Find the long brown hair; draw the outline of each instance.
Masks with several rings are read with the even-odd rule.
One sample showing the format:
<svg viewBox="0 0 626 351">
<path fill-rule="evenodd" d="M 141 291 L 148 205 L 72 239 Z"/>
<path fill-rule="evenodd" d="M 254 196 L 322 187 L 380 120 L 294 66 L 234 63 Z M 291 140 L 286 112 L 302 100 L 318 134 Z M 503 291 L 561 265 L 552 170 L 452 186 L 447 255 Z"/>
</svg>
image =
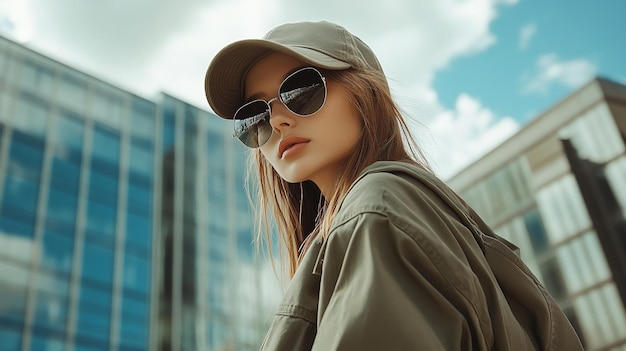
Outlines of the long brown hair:
<svg viewBox="0 0 626 351">
<path fill-rule="evenodd" d="M 332 221 L 350 186 L 366 167 L 377 161 L 403 161 L 417 165 L 425 169 L 429 169 L 426 159 L 413 138 L 400 110 L 393 100 L 385 76 L 375 71 L 350 69 L 339 71 L 323 71 L 324 76 L 342 85 L 348 92 L 348 99 L 357 112 L 362 121 L 363 127 L 360 141 L 339 170 L 332 195 L 328 198 L 324 198 L 317 186 L 310 181 L 299 183 L 289 183 L 283 180 L 264 157 L 258 149 L 253 151 L 252 156 L 258 178 L 258 203 L 253 203 L 257 213 L 257 238 L 259 242 L 264 239 L 271 254 L 273 247 L 272 233 L 277 229 L 279 242 L 279 254 L 291 277 L 295 273 L 301 258 L 315 238 L 324 240 L 328 237 Z M 277 228 L 273 228 L 269 221 L 270 214 L 274 219 Z"/>
</svg>

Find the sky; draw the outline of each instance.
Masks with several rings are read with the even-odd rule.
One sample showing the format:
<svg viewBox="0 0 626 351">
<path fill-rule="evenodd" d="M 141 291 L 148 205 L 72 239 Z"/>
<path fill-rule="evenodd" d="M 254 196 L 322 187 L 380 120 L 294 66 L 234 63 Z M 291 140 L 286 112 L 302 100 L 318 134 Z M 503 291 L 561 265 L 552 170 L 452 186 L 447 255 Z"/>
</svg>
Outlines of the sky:
<svg viewBox="0 0 626 351">
<path fill-rule="evenodd" d="M 272 28 L 286 22 L 327 20 L 342 25 L 369 44 L 376 53 L 390 81 L 393 95 L 407 115 L 414 134 L 437 173 L 444 178 L 449 178 L 508 138 L 538 115 L 595 77 L 601 76 L 626 85 L 626 20 L 626 0 L 568 1 L 542 0 L 315 0 L 53 0 L 0 0 L 0 34 L 75 68 L 141 96 L 157 101 L 159 92 L 165 92 L 206 110 L 210 110 L 204 96 L 204 74 L 211 59 L 222 47 L 236 40 L 261 37 Z"/>
</svg>

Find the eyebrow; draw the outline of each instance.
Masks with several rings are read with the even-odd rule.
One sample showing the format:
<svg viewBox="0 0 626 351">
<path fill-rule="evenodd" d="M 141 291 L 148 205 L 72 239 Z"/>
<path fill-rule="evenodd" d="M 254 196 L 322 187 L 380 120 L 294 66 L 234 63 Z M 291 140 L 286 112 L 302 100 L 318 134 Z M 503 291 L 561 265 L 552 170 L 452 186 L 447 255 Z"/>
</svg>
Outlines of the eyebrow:
<svg viewBox="0 0 626 351">
<path fill-rule="evenodd" d="M 264 94 L 260 92 L 257 92 L 248 97 L 249 98 L 244 99 L 244 104 L 249 102 L 252 101 L 262 99 L 260 98 L 264 96 Z M 304 66 L 299 66 L 288 72 L 284 75 L 281 81 L 281 86 L 283 81 L 292 74 L 299 70 L 300 70 L 307 67 L 313 67 L 311 66 L 306 65 Z M 280 90 L 280 85 L 279 88 Z M 245 91 L 245 86 L 244 89 Z"/>
</svg>

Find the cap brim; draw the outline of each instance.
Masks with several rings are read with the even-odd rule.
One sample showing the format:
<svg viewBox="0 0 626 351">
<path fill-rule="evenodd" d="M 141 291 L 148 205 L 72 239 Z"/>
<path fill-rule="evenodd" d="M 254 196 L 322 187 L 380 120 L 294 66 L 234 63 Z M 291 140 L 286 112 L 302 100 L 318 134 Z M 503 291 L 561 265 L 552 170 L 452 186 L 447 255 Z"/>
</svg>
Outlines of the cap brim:
<svg viewBox="0 0 626 351">
<path fill-rule="evenodd" d="M 205 91 L 208 102 L 214 112 L 219 116 L 226 119 L 232 119 L 237 109 L 244 101 L 243 93 L 244 79 L 249 69 L 261 58 L 272 52 L 280 52 L 299 59 L 307 63 L 323 69 L 338 70 L 349 69 L 351 65 L 326 54 L 306 47 L 288 46 L 267 40 L 259 39 L 250 39 L 232 43 L 221 50 L 212 61 L 207 70 L 205 78 Z"/>
</svg>

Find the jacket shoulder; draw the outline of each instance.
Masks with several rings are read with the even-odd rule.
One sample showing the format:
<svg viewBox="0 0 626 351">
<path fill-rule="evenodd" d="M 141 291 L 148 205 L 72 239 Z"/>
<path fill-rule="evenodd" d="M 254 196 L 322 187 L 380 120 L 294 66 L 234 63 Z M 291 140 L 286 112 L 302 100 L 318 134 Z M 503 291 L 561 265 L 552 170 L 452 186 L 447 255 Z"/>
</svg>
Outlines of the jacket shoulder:
<svg viewBox="0 0 626 351">
<path fill-rule="evenodd" d="M 442 193 L 441 189 L 446 189 L 445 185 L 434 177 L 427 174 L 382 171 L 365 173 L 354 183 L 344 199 L 334 220 L 333 228 L 357 216 L 370 213 L 377 213 L 393 221 L 396 225 L 413 227 L 428 221 L 442 217 L 452 217 L 458 219 L 457 213 L 452 206 L 453 202 L 449 197 Z"/>
</svg>

